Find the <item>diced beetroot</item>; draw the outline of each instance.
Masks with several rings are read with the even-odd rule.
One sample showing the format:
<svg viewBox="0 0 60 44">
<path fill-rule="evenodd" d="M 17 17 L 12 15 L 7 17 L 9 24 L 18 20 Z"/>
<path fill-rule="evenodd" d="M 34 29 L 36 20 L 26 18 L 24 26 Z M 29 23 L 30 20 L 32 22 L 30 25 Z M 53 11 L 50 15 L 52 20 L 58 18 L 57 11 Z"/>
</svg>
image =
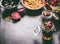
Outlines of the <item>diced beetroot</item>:
<svg viewBox="0 0 60 44">
<path fill-rule="evenodd" d="M 14 19 L 18 19 L 22 17 L 21 16 L 18 12 L 13 12 L 12 15 L 13 20 Z"/>
<path fill-rule="evenodd" d="M 57 0 L 44 0 L 51 5 L 54 5 L 56 1 Z"/>
</svg>

